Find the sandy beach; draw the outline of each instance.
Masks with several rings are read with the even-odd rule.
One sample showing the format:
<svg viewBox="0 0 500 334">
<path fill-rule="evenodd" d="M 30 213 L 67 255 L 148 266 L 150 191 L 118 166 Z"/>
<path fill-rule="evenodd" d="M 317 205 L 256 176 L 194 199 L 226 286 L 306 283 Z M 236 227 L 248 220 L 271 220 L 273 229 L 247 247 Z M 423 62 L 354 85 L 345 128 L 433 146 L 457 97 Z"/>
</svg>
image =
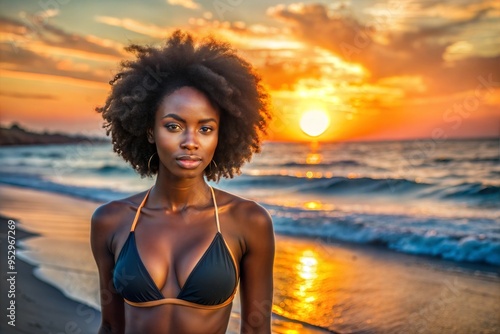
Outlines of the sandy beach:
<svg viewBox="0 0 500 334">
<path fill-rule="evenodd" d="M 33 273 L 36 267 L 17 258 L 15 265 L 15 275 L 8 275 L 6 256 L 2 256 L 0 263 L 2 270 L 1 292 L 2 291 L 1 305 L 4 315 L 0 324 L 0 332 L 7 333 L 96 333 L 99 323 L 100 313 L 86 305 L 72 300 L 63 295 L 61 291 L 35 277 Z M 7 220 L 4 216 L 0 219 L 0 244 L 2 251 L 2 255 L 7 253 Z M 16 244 L 21 240 L 35 236 L 24 231 L 20 228 L 16 228 Z M 15 318 L 6 317 L 11 312 L 6 311 L 11 299 L 15 301 Z M 10 285 L 7 284 L 7 278 L 15 277 L 15 290 L 10 289 Z M 14 291 L 15 296 L 7 298 L 8 291 Z M 14 326 L 8 324 L 15 319 Z M 16 217 L 8 217 L 13 218 L 17 221 Z"/>
<path fill-rule="evenodd" d="M 425 257 L 408 255 L 374 247 L 328 242 L 324 240 L 277 236 L 273 329 L 274 333 L 452 333 L 500 333 L 500 282 L 498 268 L 478 265 L 467 265 Z M 52 193 L 0 185 L 1 198 L 0 213 L 5 218 L 1 222 L 1 254 L 7 254 L 7 219 L 14 219 L 16 228 L 16 244 L 15 281 L 15 327 L 8 325 L 7 309 L 10 299 L 3 295 L 1 307 L 4 313 L 0 327 L 2 333 L 95 333 L 98 327 L 100 314 L 97 308 L 97 275 L 88 244 L 89 218 L 98 203 L 86 201 Z M 236 301 L 227 333 L 237 333 L 239 322 L 239 306 Z M 2 255 L 2 294 L 7 294 L 9 287 L 6 255 Z"/>
</svg>

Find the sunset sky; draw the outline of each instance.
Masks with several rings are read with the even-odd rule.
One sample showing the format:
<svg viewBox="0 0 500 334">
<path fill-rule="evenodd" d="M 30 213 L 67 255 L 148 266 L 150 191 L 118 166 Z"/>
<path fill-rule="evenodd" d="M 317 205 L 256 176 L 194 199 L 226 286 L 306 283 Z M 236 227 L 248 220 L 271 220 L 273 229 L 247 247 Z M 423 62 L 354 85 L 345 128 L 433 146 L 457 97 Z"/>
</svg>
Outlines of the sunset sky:
<svg viewBox="0 0 500 334">
<path fill-rule="evenodd" d="M 481 136 L 500 137 L 500 2 L 495 0 L 425 1 L 406 1 L 368 0 L 333 2 L 329 1 L 198 0 L 88 1 L 65 0 L 17 1 L 1 0 L 0 29 L 0 121 L 5 126 L 15 121 L 31 129 L 103 135 L 102 121 L 94 109 L 103 102 L 109 90 L 108 82 L 117 70 L 119 61 L 131 57 L 122 49 L 130 43 L 159 45 L 174 30 L 180 28 L 199 34 L 213 34 L 231 43 L 258 69 L 271 93 L 275 117 L 269 132 L 272 140 L 309 140 L 299 127 L 300 116 L 307 111 L 322 110 L 330 116 L 330 127 L 316 139 L 320 141 L 471 137 Z"/>
</svg>

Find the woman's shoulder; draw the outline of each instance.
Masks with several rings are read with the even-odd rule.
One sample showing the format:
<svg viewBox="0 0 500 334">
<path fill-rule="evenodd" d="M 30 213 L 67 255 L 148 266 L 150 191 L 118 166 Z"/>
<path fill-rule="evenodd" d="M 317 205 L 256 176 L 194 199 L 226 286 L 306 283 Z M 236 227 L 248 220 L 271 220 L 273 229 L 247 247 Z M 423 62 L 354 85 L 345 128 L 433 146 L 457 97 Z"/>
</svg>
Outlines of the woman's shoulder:
<svg viewBox="0 0 500 334">
<path fill-rule="evenodd" d="M 137 209 L 144 197 L 146 193 L 146 191 L 126 197 L 111 201 L 101 205 L 95 210 L 93 214 L 91 219 L 92 225 L 97 225 L 94 227 L 103 228 L 118 227 L 119 224 L 123 222 L 125 218 Z"/>
<path fill-rule="evenodd" d="M 232 220 L 232 227 L 236 233 L 241 239 L 242 254 L 249 254 L 249 252 L 257 254 L 265 254 L 269 255 L 274 253 L 274 232 L 272 218 L 268 211 L 260 204 L 253 200 L 249 199 L 223 191 L 219 191 L 221 192 L 220 198 L 223 200 L 223 204 Z"/>
<path fill-rule="evenodd" d="M 268 211 L 260 204 L 253 200 L 218 189 L 224 204 L 228 207 L 228 212 L 233 218 L 241 227 L 245 228 L 245 227 L 256 230 L 265 230 L 272 229 L 272 219 Z"/>
</svg>

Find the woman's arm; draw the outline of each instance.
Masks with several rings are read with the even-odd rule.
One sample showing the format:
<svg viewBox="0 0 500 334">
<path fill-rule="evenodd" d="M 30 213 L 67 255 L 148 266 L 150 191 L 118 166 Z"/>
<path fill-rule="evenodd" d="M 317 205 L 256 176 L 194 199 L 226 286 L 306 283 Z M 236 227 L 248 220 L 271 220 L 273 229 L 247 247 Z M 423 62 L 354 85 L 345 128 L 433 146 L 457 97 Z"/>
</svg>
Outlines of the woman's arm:
<svg viewBox="0 0 500 334">
<path fill-rule="evenodd" d="M 244 254 L 240 263 L 240 286 L 241 308 L 242 321 L 241 322 L 241 333 L 246 334 L 256 333 L 261 334 L 271 334 L 271 318 L 273 294 L 273 268 L 275 247 L 272 220 L 268 212 L 264 208 L 252 202 L 252 204 L 243 211 L 245 216 L 245 225 L 244 234 L 245 245 Z"/>
<path fill-rule="evenodd" d="M 113 284 L 112 275 L 114 264 L 114 258 L 110 248 L 110 240 L 117 226 L 113 220 L 113 216 L 110 212 L 110 203 L 100 207 L 94 212 L 91 222 L 91 247 L 99 272 L 101 311 L 102 316 L 100 328 L 98 334 L 117 333 L 123 333 L 125 325 L 124 316 L 124 303 L 123 299 L 116 291 Z"/>
</svg>

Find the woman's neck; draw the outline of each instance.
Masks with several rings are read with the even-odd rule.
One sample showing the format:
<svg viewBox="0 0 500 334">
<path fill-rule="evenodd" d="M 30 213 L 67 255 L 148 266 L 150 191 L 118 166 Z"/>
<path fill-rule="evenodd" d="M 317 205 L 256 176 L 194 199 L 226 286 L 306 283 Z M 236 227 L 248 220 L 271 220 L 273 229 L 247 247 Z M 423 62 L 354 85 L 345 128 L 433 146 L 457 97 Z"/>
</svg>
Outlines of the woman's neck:
<svg viewBox="0 0 500 334">
<path fill-rule="evenodd" d="M 184 210 L 190 207 L 198 207 L 207 205 L 207 203 L 211 202 L 211 193 L 208 185 L 201 174 L 200 177 L 190 178 L 177 178 L 165 175 L 160 172 L 152 189 L 148 201 L 148 208 L 161 208 L 172 212 L 176 212 Z"/>
</svg>

